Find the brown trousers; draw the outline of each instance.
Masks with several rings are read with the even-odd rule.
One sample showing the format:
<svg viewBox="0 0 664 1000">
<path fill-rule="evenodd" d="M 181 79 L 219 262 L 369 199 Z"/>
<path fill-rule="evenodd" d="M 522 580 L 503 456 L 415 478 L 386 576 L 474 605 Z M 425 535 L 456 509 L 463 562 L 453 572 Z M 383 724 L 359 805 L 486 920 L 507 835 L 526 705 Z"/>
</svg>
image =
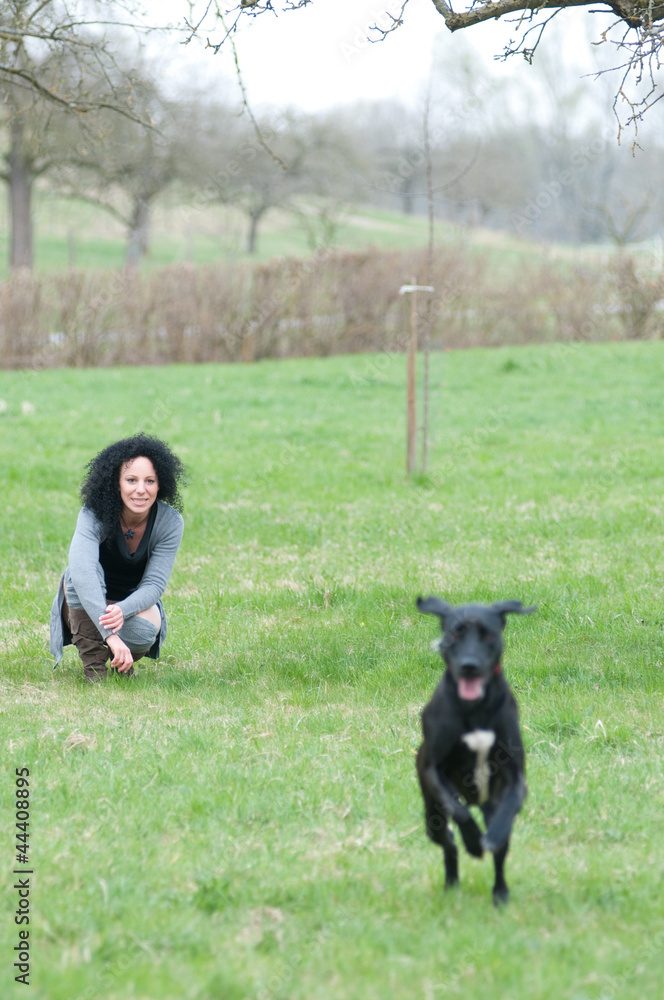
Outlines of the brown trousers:
<svg viewBox="0 0 664 1000">
<path fill-rule="evenodd" d="M 107 660 L 113 656 L 112 652 L 105 643 L 99 631 L 92 620 L 84 609 L 69 608 L 65 597 L 63 604 L 62 613 L 63 621 L 71 631 L 73 644 L 76 648 L 82 662 L 85 676 L 88 681 L 95 682 L 106 679 L 108 674 Z M 126 677 L 135 674 L 132 666 L 129 671 L 119 675 Z M 134 657 L 135 660 L 141 657 Z"/>
</svg>

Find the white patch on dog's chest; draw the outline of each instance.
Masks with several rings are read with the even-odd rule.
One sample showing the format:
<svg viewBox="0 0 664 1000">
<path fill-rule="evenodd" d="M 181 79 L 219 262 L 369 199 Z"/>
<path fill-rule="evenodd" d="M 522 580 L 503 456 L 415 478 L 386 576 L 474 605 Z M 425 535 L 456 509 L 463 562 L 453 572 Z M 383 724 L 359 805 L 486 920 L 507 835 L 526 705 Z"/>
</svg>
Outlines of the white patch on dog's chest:
<svg viewBox="0 0 664 1000">
<path fill-rule="evenodd" d="M 479 804 L 483 804 L 488 800 L 490 771 L 487 762 L 488 754 L 496 739 L 495 731 L 478 729 L 462 735 L 462 740 L 470 750 L 477 754 L 474 772 L 474 782 L 477 787 Z"/>
</svg>

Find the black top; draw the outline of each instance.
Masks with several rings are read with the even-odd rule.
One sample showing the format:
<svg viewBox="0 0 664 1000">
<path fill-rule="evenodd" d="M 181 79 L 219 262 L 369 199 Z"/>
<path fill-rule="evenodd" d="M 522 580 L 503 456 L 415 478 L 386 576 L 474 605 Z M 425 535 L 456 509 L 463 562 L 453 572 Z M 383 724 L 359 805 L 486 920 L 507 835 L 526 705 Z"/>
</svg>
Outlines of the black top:
<svg viewBox="0 0 664 1000">
<path fill-rule="evenodd" d="M 148 520 L 144 534 L 136 551 L 132 554 L 128 551 L 125 536 L 119 523 L 114 535 L 108 537 L 99 545 L 99 560 L 104 573 L 107 600 L 111 603 L 116 603 L 126 598 L 138 588 L 144 573 L 148 559 L 148 545 L 157 512 L 157 504 L 153 504 L 148 516 Z"/>
</svg>

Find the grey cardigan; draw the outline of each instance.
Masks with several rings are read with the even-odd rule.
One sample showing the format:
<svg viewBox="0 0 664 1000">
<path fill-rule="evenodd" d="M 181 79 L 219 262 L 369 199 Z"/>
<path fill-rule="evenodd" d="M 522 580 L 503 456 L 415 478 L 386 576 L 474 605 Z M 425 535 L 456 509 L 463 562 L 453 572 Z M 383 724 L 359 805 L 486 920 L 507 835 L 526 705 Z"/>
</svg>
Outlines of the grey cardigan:
<svg viewBox="0 0 664 1000">
<path fill-rule="evenodd" d="M 52 606 L 50 628 L 50 652 L 56 658 L 55 667 L 62 658 L 64 646 L 71 643 L 71 637 L 62 619 L 62 614 L 65 586 L 76 593 L 82 606 L 98 628 L 104 640 L 111 632 L 100 627 L 99 619 L 107 607 L 104 574 L 99 559 L 99 545 L 105 538 L 100 521 L 92 511 L 84 506 L 79 512 L 76 528 L 70 545 L 68 565 L 62 577 Z M 157 499 L 157 512 L 148 545 L 148 561 L 139 586 L 126 599 L 117 602 L 126 619 L 156 604 L 160 607 L 162 622 L 161 631 L 148 655 L 156 659 L 166 636 L 166 618 L 160 600 L 166 588 L 183 534 L 184 522 L 178 511 Z"/>
</svg>

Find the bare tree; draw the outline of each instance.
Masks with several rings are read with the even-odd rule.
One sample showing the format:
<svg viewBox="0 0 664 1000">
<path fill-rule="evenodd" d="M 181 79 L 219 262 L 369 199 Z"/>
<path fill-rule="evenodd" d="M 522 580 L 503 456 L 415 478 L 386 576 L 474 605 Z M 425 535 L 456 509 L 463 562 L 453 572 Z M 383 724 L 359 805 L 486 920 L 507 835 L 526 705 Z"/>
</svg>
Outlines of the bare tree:
<svg viewBox="0 0 664 1000">
<path fill-rule="evenodd" d="M 311 245 L 328 243 L 338 223 L 341 204 L 346 202 L 352 189 L 353 155 L 352 144 L 342 128 L 330 119 L 290 111 L 264 114 L 250 121 L 246 115 L 231 115 L 226 107 L 217 108 L 210 106 L 210 124 L 201 130 L 207 144 L 206 163 L 199 157 L 193 162 L 191 183 L 210 201 L 232 205 L 247 218 L 246 251 L 251 255 L 257 251 L 259 230 L 267 214 L 277 208 L 297 215 Z"/>
<path fill-rule="evenodd" d="M 636 128 L 644 113 L 664 96 L 657 77 L 664 55 L 664 2 L 659 0 L 605 0 L 598 5 L 594 0 L 499 0 L 465 0 L 465 10 L 455 10 L 449 0 L 430 0 L 449 30 L 455 32 L 488 21 L 514 18 L 516 39 L 506 46 L 503 57 L 520 54 L 530 63 L 549 22 L 562 11 L 571 8 L 585 8 L 594 14 L 615 16 L 615 20 L 607 26 L 600 20 L 598 42 L 615 49 L 615 65 L 599 72 L 616 72 L 614 110 L 620 129 L 632 124 Z M 268 12 L 276 14 L 300 10 L 316 0 L 240 0 L 236 7 L 222 15 L 218 3 L 204 3 L 205 13 L 199 22 L 190 24 L 192 34 L 199 30 L 207 14 L 222 17 L 224 32 L 217 49 L 232 35 L 240 20 Z M 387 27 L 384 16 L 373 30 L 375 41 L 399 28 L 403 22 L 410 0 L 398 0 L 391 6 L 395 13 L 386 12 Z M 627 115 L 621 118 L 621 111 L 625 105 L 628 109 Z"/>
<path fill-rule="evenodd" d="M 51 182 L 60 192 L 95 203 L 121 222 L 127 229 L 126 267 L 134 269 L 148 251 L 150 216 L 154 201 L 175 179 L 184 175 L 186 162 L 195 155 L 196 133 L 191 126 L 192 116 L 190 105 L 166 100 L 152 79 L 142 69 L 140 78 L 135 75 L 130 92 L 131 104 L 140 120 L 150 121 L 150 128 L 107 110 L 95 116 L 94 133 L 83 136 L 74 134 L 69 142 L 70 153 L 65 162 L 53 172 Z"/>
<path fill-rule="evenodd" d="M 410 215 L 422 207 L 422 196 L 426 186 L 426 160 L 421 131 L 417 119 L 408 108 L 393 101 L 382 107 L 382 115 L 379 108 L 374 107 L 366 123 L 366 141 L 374 143 L 374 155 L 377 167 L 376 176 L 373 182 L 377 193 L 391 194 L 399 198 L 401 211 Z"/>
<path fill-rule="evenodd" d="M 253 255 L 257 250 L 259 228 L 268 212 L 279 207 L 286 207 L 298 184 L 302 162 L 306 152 L 306 144 L 298 135 L 294 117 L 287 114 L 270 119 L 266 116 L 257 123 L 262 142 L 243 117 L 238 120 L 231 136 L 227 133 L 216 137 L 222 146 L 221 155 L 214 157 L 214 168 L 206 176 L 206 187 L 213 201 L 231 204 L 247 218 L 246 252 Z"/>
<path fill-rule="evenodd" d="M 331 111 L 305 117 L 299 124 L 306 151 L 301 163 L 298 189 L 289 200 L 290 211 L 295 214 L 306 235 L 309 247 L 313 252 L 331 247 L 336 240 L 339 228 L 350 208 L 365 199 L 366 193 L 362 159 L 358 147 L 358 132 L 355 126 L 349 125 L 344 115 Z"/>
<path fill-rule="evenodd" d="M 0 176 L 9 186 L 12 230 L 10 263 L 12 267 L 31 267 L 33 258 L 31 200 L 35 180 L 66 158 L 67 153 L 58 137 L 64 129 L 63 116 L 69 115 L 80 123 L 104 109 L 135 121 L 139 118 L 127 97 L 127 75 L 119 72 L 114 53 L 119 46 L 119 34 L 131 25 L 139 32 L 152 31 L 141 21 L 138 5 L 131 0 L 110 0 L 106 3 L 89 3 L 84 6 L 65 0 L 5 0 L 0 6 L 0 126 L 4 133 L 4 167 Z"/>
<path fill-rule="evenodd" d="M 82 114 L 106 105 L 131 116 L 114 98 L 112 86 L 100 97 L 99 90 L 92 96 L 87 89 L 91 67 L 95 66 L 98 75 L 105 75 L 116 66 L 118 32 L 125 29 L 143 35 L 164 29 L 146 23 L 138 0 L 90 0 L 84 6 L 74 0 L 4 0 L 0 6 L 0 89 L 5 90 L 10 84 L 62 108 Z M 70 65 L 79 65 L 84 71 L 78 83 L 70 74 L 64 79 L 44 71 L 63 58 Z"/>
<path fill-rule="evenodd" d="M 3 109 L 5 117 L 4 169 L 0 169 L 0 178 L 8 185 L 10 221 L 10 267 L 15 268 L 31 268 L 33 259 L 32 197 L 35 180 L 52 166 L 53 154 L 45 140 L 49 135 L 48 123 L 49 115 L 36 114 L 30 98 L 13 86 L 5 95 Z"/>
</svg>

